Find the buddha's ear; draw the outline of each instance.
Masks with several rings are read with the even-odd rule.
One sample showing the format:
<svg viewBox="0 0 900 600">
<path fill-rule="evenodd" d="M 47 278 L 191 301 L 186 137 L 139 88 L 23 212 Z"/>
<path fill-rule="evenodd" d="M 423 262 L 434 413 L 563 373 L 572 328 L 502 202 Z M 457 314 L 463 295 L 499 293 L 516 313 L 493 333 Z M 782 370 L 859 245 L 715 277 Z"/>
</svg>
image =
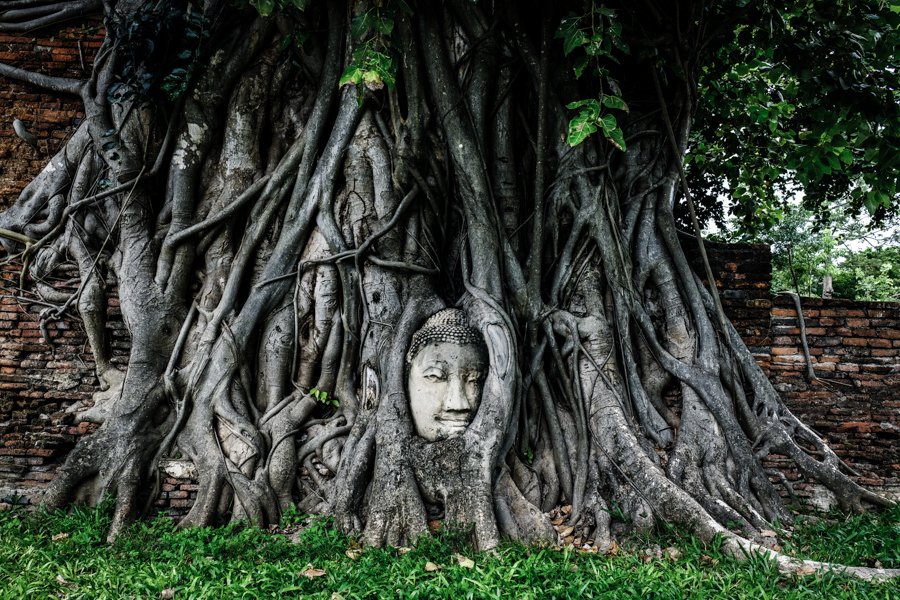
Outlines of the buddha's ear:
<svg viewBox="0 0 900 600">
<path fill-rule="evenodd" d="M 501 325 L 494 323 L 489 323 L 484 328 L 484 333 L 487 339 L 490 359 L 490 366 L 501 379 L 506 378 L 510 368 L 512 349 L 510 340 L 506 330 Z"/>
</svg>

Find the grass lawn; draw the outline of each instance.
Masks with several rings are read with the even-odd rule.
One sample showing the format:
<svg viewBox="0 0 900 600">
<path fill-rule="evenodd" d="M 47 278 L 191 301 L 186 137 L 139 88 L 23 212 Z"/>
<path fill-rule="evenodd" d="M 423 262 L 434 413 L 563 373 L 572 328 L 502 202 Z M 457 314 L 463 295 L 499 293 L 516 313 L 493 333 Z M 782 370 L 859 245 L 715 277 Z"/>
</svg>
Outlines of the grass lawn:
<svg viewBox="0 0 900 600">
<path fill-rule="evenodd" d="M 15 511 L 0 512 L 0 598 L 255 598 L 259 597 L 374 598 L 828 598 L 900 598 L 900 582 L 868 583 L 831 573 L 794 577 L 781 576 L 770 562 L 757 556 L 738 563 L 691 537 L 672 531 L 626 541 L 615 555 L 604 556 L 568 550 L 540 549 L 510 543 L 491 554 L 473 553 L 458 534 L 447 533 L 423 540 L 415 549 L 360 549 L 355 541 L 329 528 L 326 520 L 294 518 L 285 521 L 287 535 L 250 528 L 201 528 L 179 531 L 164 517 L 135 525 L 112 546 L 103 543 L 109 518 L 105 510 L 77 509 L 71 512 L 29 515 Z M 807 558 L 900 569 L 900 507 L 879 514 L 832 518 L 796 527 L 784 550 Z"/>
</svg>

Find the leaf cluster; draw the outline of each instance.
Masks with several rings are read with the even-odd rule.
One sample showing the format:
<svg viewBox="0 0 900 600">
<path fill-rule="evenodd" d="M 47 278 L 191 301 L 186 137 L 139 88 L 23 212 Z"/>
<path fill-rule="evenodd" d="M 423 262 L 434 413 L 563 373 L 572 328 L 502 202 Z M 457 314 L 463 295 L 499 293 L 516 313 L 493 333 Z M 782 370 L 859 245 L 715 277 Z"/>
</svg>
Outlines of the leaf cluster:
<svg viewBox="0 0 900 600">
<path fill-rule="evenodd" d="M 822 224 L 811 211 L 802 207 L 790 205 L 779 211 L 778 221 L 766 232 L 758 235 L 737 237 L 743 241 L 761 242 L 771 244 L 772 252 L 772 290 L 777 291 L 791 291 L 808 296 L 819 296 L 822 292 L 823 276 L 832 276 L 833 297 L 867 301 L 900 301 L 900 247 L 897 240 L 869 234 L 865 223 L 855 223 L 844 213 L 834 214 L 828 222 Z"/>
<path fill-rule="evenodd" d="M 200 7 L 191 1 L 177 0 L 158 0 L 144 4 L 130 15 L 128 20 L 107 23 L 111 38 L 123 58 L 115 81 L 108 90 L 109 99 L 113 102 L 121 102 L 133 99 L 140 102 L 162 99 L 175 100 L 185 92 L 198 66 L 204 43 L 209 36 L 209 24 Z"/>
<path fill-rule="evenodd" d="M 260 15 L 265 17 L 269 16 L 278 11 L 284 11 L 292 9 L 303 11 L 307 8 L 310 0 L 249 0 L 249 3 L 245 0 L 237 5 L 243 7 L 248 4 L 256 8 Z"/>
<path fill-rule="evenodd" d="M 593 0 L 584 3 L 584 13 L 572 14 L 561 20 L 555 37 L 562 40 L 564 55 L 573 59 L 572 67 L 577 80 L 586 74 L 593 80 L 598 89 L 598 97 L 579 100 L 567 104 L 567 109 L 579 111 L 568 123 L 567 142 L 570 146 L 576 146 L 598 131 L 618 149 L 624 151 L 626 145 L 623 132 L 613 111 L 629 112 L 628 106 L 621 96 L 618 83 L 611 75 L 609 67 L 619 62 L 617 55 L 629 53 L 630 49 L 622 39 L 622 26 L 617 17 L 616 11 Z"/>
<path fill-rule="evenodd" d="M 351 21 L 351 36 L 355 43 L 351 59 L 343 72 L 339 81 L 340 86 L 351 84 L 358 88 L 360 100 L 364 89 L 375 91 L 395 85 L 397 59 L 392 41 L 395 23 L 398 18 L 412 14 L 412 8 L 403 0 L 392 0 L 387 2 L 380 2 L 355 15 Z"/>
<path fill-rule="evenodd" d="M 311 388 L 309 393 L 316 401 L 326 406 L 339 407 L 339 400 L 333 396 L 329 396 L 327 391 L 316 388 Z"/>
<path fill-rule="evenodd" d="M 805 206 L 825 218 L 835 205 L 844 206 L 851 215 L 865 210 L 878 221 L 896 213 L 900 207 L 900 72 L 897 61 L 900 51 L 900 4 L 895 0 L 796 0 L 786 3 L 750 3 L 700 59 L 699 92 L 690 149 L 686 159 L 692 189 L 703 205 L 721 205 L 722 198 L 729 198 L 745 232 L 764 230 L 778 220 L 778 208 L 785 198 L 802 193 Z"/>
</svg>

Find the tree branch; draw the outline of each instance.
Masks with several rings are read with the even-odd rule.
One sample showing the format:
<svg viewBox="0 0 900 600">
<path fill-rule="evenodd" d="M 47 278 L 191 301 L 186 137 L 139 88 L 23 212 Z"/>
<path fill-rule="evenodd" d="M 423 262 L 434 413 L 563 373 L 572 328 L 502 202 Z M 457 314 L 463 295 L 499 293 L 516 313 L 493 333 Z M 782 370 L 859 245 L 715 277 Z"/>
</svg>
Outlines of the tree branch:
<svg viewBox="0 0 900 600">
<path fill-rule="evenodd" d="M 2 76 L 22 82 L 31 84 L 57 93 L 81 96 L 82 91 L 86 82 L 67 78 L 50 76 L 12 66 L 4 63 L 0 63 L 0 76 Z"/>
<path fill-rule="evenodd" d="M 94 14 L 101 12 L 103 6 L 101 0 L 87 0 L 46 3 L 39 0 L 23 0 L 19 2 L 13 1 L 0 3 L 0 10 L 5 11 L 0 14 L 0 32 L 9 33 L 24 33 L 58 24 L 69 20 L 85 18 Z"/>
</svg>

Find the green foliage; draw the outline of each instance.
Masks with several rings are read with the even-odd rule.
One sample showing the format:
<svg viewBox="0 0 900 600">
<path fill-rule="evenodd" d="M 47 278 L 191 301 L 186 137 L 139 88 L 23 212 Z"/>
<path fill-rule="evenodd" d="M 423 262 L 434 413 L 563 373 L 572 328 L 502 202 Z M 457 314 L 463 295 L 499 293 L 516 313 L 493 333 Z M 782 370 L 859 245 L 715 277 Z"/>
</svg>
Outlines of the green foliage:
<svg viewBox="0 0 900 600">
<path fill-rule="evenodd" d="M 615 53 L 629 53 L 629 47 L 621 40 L 622 24 L 617 20 L 615 11 L 593 0 L 585 5 L 585 13 L 578 15 L 571 15 L 562 20 L 556 34 L 556 38 L 562 39 L 564 56 L 573 56 L 573 68 L 577 79 L 588 73 L 599 87 L 598 97 L 576 101 L 567 105 L 567 109 L 580 111 L 568 122 L 567 142 L 571 147 L 580 144 L 592 134 L 598 131 L 618 149 L 624 151 L 626 146 L 623 132 L 614 114 L 609 110 L 628 112 L 628 106 L 620 96 L 618 83 L 611 77 L 608 67 L 610 63 L 619 63 Z"/>
<path fill-rule="evenodd" d="M 333 397 L 329 397 L 328 392 L 317 388 L 311 388 L 309 393 L 316 401 L 322 404 L 335 407 L 339 407 L 339 402 L 337 398 Z"/>
<path fill-rule="evenodd" d="M 249 4 L 256 8 L 260 15 L 265 17 L 270 15 L 279 10 L 284 10 L 295 9 L 301 11 L 305 10 L 310 0 L 250 0 Z"/>
<path fill-rule="evenodd" d="M 391 43 L 391 37 L 396 19 L 404 15 L 409 15 L 413 12 L 404 0 L 394 0 L 389 2 L 377 3 L 372 7 L 355 15 L 351 21 L 351 36 L 356 44 L 350 61 L 343 72 L 339 81 L 340 86 L 351 84 L 357 87 L 361 102 L 364 89 L 376 91 L 386 87 L 393 87 L 395 83 L 396 69 L 395 51 Z"/>
<path fill-rule="evenodd" d="M 109 23 L 111 35 L 123 59 L 115 82 L 110 86 L 107 94 L 111 102 L 122 102 L 132 100 L 143 102 L 159 97 L 174 100 L 181 96 L 187 89 L 200 61 L 204 43 L 209 35 L 209 28 L 201 8 L 190 1 L 176 0 L 161 0 L 145 4 L 131 15 L 128 21 Z"/>
<path fill-rule="evenodd" d="M 887 301 L 900 301 L 900 247 L 880 247 L 865 249 L 857 252 L 847 253 L 833 276 L 834 296 L 862 300 Z"/>
<path fill-rule="evenodd" d="M 234 526 L 178 530 L 167 517 L 136 524 L 112 546 L 103 542 L 110 520 L 104 510 L 76 509 L 70 513 L 34 514 L 8 511 L 0 515 L 0 598 L 62 597 L 73 598 L 159 597 L 162 590 L 173 589 L 176 598 L 274 597 L 355 598 L 556 598 L 579 597 L 630 598 L 892 598 L 900 591 L 897 583 L 868 583 L 835 574 L 790 577 L 780 574 L 774 564 L 759 556 L 740 562 L 724 556 L 715 548 L 671 528 L 663 532 L 626 541 L 616 555 L 606 557 L 572 551 L 507 544 L 492 553 L 477 554 L 467 546 L 463 532 L 451 531 L 424 538 L 412 549 L 361 549 L 356 541 L 337 532 L 326 520 L 291 513 L 284 516 L 282 533 Z M 837 523 L 823 521 L 797 528 L 785 546 L 814 560 L 839 559 L 847 563 L 898 566 L 900 512 L 897 508 L 879 515 L 859 515 Z M 654 553 L 661 547 L 676 547 L 681 555 L 672 558 Z M 461 554 L 474 560 L 474 568 L 465 568 L 456 558 Z M 425 571 L 427 561 L 439 566 L 438 571 Z"/>
<path fill-rule="evenodd" d="M 777 209 L 778 219 L 768 231 L 759 234 L 736 236 L 737 240 L 769 243 L 772 247 L 772 291 L 792 291 L 804 296 L 821 296 L 824 275 L 832 276 L 833 297 L 872 301 L 900 301 L 900 247 L 881 240 L 877 246 L 870 240 L 866 225 L 854 221 L 842 212 L 832 213 L 827 223 L 821 223 L 813 212 L 802 207 L 786 205 Z M 860 249 L 866 243 L 873 247 Z"/>
<path fill-rule="evenodd" d="M 761 231 L 776 222 L 779 199 L 802 190 L 806 207 L 825 215 L 834 204 L 845 204 L 853 215 L 865 210 L 879 220 L 896 212 L 900 204 L 900 70 L 896 69 L 900 42 L 900 8 L 895 0 L 800 0 L 788 3 L 748 2 L 742 12 L 735 12 L 736 23 L 700 60 L 698 101 L 690 151 L 686 160 L 692 187 L 701 203 L 715 209 L 727 195 L 746 232 Z"/>
</svg>

